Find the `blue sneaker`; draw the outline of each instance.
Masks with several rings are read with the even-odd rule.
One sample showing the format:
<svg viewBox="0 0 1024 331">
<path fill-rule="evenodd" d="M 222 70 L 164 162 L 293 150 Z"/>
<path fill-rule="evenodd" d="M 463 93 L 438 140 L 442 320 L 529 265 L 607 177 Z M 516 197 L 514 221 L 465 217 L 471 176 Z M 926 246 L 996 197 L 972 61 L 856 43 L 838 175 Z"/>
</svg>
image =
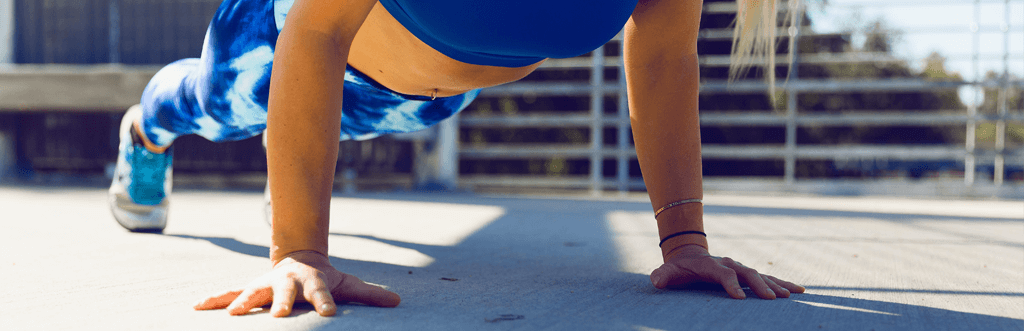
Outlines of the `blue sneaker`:
<svg viewBox="0 0 1024 331">
<path fill-rule="evenodd" d="M 108 200 L 114 217 L 120 225 L 132 232 L 162 232 L 166 225 L 169 203 L 168 198 L 172 183 L 172 163 L 173 147 L 160 154 L 149 151 L 144 145 L 133 124 L 141 120 L 142 110 L 140 105 L 135 105 L 128 110 L 122 120 L 119 131 L 120 141 L 118 158 L 113 180 L 108 193 Z"/>
</svg>

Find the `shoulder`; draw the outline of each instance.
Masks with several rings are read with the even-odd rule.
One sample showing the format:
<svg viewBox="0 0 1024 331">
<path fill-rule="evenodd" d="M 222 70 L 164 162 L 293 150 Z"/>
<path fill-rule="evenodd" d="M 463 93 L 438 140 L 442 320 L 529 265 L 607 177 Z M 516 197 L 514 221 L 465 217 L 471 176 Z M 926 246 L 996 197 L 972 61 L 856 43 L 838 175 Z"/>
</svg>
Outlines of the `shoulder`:
<svg viewBox="0 0 1024 331">
<path fill-rule="evenodd" d="M 678 52 L 682 54 L 696 54 L 696 41 L 699 30 L 702 7 L 702 0 L 639 0 L 630 20 L 625 27 L 626 43 L 655 53 L 668 52 Z"/>
<path fill-rule="evenodd" d="M 637 6 L 633 13 L 633 19 L 644 19 L 648 17 L 661 17 L 674 16 L 682 18 L 694 18 L 699 19 L 702 8 L 703 0 L 638 0 Z"/>
<path fill-rule="evenodd" d="M 350 38 L 354 36 L 374 5 L 379 2 L 376 0 L 295 0 L 289 12 L 289 18 L 285 24 L 285 29 L 300 30 L 307 33 L 316 33 L 344 38 Z"/>
</svg>

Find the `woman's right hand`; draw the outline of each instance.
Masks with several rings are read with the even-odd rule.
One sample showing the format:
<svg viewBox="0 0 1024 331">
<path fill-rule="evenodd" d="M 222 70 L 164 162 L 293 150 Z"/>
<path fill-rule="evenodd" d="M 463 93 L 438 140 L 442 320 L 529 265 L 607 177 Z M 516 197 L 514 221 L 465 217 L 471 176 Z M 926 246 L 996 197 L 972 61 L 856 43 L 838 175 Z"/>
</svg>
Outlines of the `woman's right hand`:
<svg viewBox="0 0 1024 331">
<path fill-rule="evenodd" d="M 332 267 L 327 257 L 315 251 L 299 251 L 288 255 L 274 266 L 273 270 L 256 279 L 243 288 L 229 291 L 211 296 L 196 303 L 193 309 L 200 310 L 227 309 L 231 315 L 242 315 L 248 313 L 251 309 L 272 303 L 270 314 L 275 317 L 289 316 L 295 302 L 309 302 L 321 316 L 333 316 L 337 309 L 335 302 L 356 302 L 377 307 L 396 307 L 400 302 L 400 297 L 395 293 L 378 286 L 366 283 L 354 276 L 343 273 Z"/>
</svg>

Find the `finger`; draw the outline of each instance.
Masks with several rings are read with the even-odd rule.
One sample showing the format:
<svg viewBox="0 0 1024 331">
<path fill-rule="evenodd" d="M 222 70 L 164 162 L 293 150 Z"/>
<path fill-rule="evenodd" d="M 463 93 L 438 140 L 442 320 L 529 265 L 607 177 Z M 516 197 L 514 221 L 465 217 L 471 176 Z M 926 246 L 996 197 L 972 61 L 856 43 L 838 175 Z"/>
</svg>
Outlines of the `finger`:
<svg viewBox="0 0 1024 331">
<path fill-rule="evenodd" d="M 779 285 L 786 289 L 792 293 L 804 293 L 805 288 L 801 286 L 788 281 L 783 280 L 773 276 L 764 275 Z"/>
<path fill-rule="evenodd" d="M 256 307 L 262 306 L 270 302 L 272 298 L 272 289 L 268 286 L 255 287 L 257 288 L 250 287 L 243 291 L 227 308 L 230 315 L 242 315 L 247 313 L 251 310 Z"/>
<path fill-rule="evenodd" d="M 679 278 L 681 273 L 678 267 L 670 263 L 666 263 L 653 271 L 650 276 L 652 284 L 659 289 L 663 289 L 669 286 L 669 283 L 673 280 Z"/>
<path fill-rule="evenodd" d="M 355 302 L 378 307 L 394 307 L 399 305 L 401 301 L 400 295 L 376 285 L 366 283 L 354 276 L 343 274 L 342 283 L 333 291 L 335 300 Z"/>
<path fill-rule="evenodd" d="M 790 292 L 776 283 L 767 276 L 768 275 L 759 275 L 762 279 L 768 286 L 778 297 L 783 298 L 787 298 L 790 296 Z"/>
<path fill-rule="evenodd" d="M 739 282 L 737 271 L 727 267 L 719 265 L 710 276 L 716 282 L 722 285 L 723 287 L 732 298 L 737 299 L 744 299 L 746 296 Z M 721 263 L 728 263 L 733 262 L 730 258 L 723 258 Z"/>
<path fill-rule="evenodd" d="M 730 267 L 736 271 L 742 283 L 747 285 L 759 297 L 763 299 L 771 300 L 776 298 L 776 294 L 772 291 L 761 277 L 759 273 L 754 269 L 736 263 Z"/>
<path fill-rule="evenodd" d="M 271 307 L 271 314 L 275 317 L 282 317 L 290 315 L 295 299 L 297 292 L 297 283 L 292 279 L 283 279 L 273 287 L 273 303 Z"/>
<path fill-rule="evenodd" d="M 222 309 L 228 306 L 243 290 L 232 290 L 211 296 L 205 299 L 202 299 L 196 302 L 193 307 L 196 310 L 203 310 Z"/>
<path fill-rule="evenodd" d="M 318 272 L 318 276 L 307 280 L 303 284 L 303 296 L 309 303 L 313 305 L 316 311 L 322 316 L 333 316 L 335 313 L 337 308 L 333 298 L 323 279 L 324 275 Z"/>
</svg>

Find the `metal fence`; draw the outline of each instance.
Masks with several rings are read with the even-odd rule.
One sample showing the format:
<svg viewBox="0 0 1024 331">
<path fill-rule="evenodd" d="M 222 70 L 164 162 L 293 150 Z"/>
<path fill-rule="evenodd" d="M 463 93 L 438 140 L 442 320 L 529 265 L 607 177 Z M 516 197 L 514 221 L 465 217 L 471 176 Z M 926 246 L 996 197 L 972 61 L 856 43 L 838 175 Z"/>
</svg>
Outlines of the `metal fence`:
<svg viewBox="0 0 1024 331">
<path fill-rule="evenodd" d="M 779 32 L 787 48 L 776 60 L 779 64 L 795 63 L 775 88 L 786 96 L 780 109 L 701 111 L 701 125 L 707 127 L 752 126 L 781 128 L 784 132 L 784 143 L 738 144 L 704 144 L 703 157 L 707 160 L 771 160 L 783 163 L 781 175 L 767 179 L 772 188 L 791 188 L 804 184 L 831 185 L 846 181 L 831 179 L 813 180 L 797 177 L 798 162 L 819 160 L 842 162 L 853 160 L 928 161 L 962 160 L 963 187 L 993 186 L 1011 189 L 1011 196 L 1023 196 L 1024 188 L 1020 180 L 1006 180 L 1007 165 L 1024 166 L 1024 147 L 1007 143 L 1007 123 L 1024 123 L 1024 110 L 1008 108 L 1008 92 L 1024 90 L 1024 80 L 1009 78 L 1010 63 L 1024 63 L 1024 54 L 1011 54 L 1006 46 L 1002 55 L 982 52 L 980 33 L 1002 33 L 1004 46 L 1010 44 L 1010 0 L 974 0 L 974 25 L 961 27 L 936 27 L 903 33 L 972 33 L 974 42 L 970 55 L 953 55 L 974 61 L 974 75 L 969 79 L 936 81 L 913 78 L 858 80 L 838 80 L 801 77 L 800 66 L 860 63 L 899 63 L 907 61 L 886 52 L 798 52 L 801 40 L 836 37 L 837 33 L 816 32 L 800 21 L 805 15 L 801 6 L 786 11 L 800 28 Z M 570 112 L 560 109 L 526 115 L 481 115 L 470 112 L 440 126 L 440 133 L 434 136 L 440 180 L 466 187 L 494 186 L 515 187 L 537 187 L 626 191 L 643 189 L 630 134 L 620 37 L 585 57 L 549 60 L 537 71 L 587 70 L 590 81 L 556 82 L 527 80 L 483 90 L 481 98 L 498 97 L 531 98 L 570 96 L 589 97 L 589 112 Z M 91 63 L 118 62 L 128 64 L 163 63 L 198 54 L 203 31 L 220 0 L 91 0 L 85 1 L 17 0 L 18 17 L 40 17 L 35 20 L 19 20 L 16 38 L 20 39 L 17 55 L 21 63 Z M 998 90 L 997 112 L 980 112 L 977 101 L 965 110 L 956 109 L 907 112 L 897 109 L 887 110 L 814 113 L 800 110 L 799 101 L 813 94 L 857 91 L 866 93 L 956 91 L 965 87 L 973 89 L 973 98 L 980 99 L 983 89 Z M 828 145 L 800 143 L 797 138 L 799 129 L 817 126 L 889 126 L 893 125 L 936 126 L 960 125 L 966 131 L 964 144 L 928 145 Z M 459 138 L 460 128 L 588 128 L 590 137 L 585 144 L 473 144 Z M 539 159 L 556 157 L 588 160 L 587 174 L 564 176 L 460 174 L 458 164 L 481 160 Z M 729 82 L 704 79 L 700 92 L 702 97 L 743 94 L 764 94 L 769 88 L 759 80 Z M 980 4 L 1004 3 L 1005 16 L 1003 24 L 980 21 Z M 699 37 L 701 42 L 728 43 L 733 31 L 719 26 L 703 28 Z M 976 64 L 982 59 L 1002 59 L 1004 73 L 997 77 L 983 80 Z M 977 147 L 977 126 L 982 123 L 995 124 L 996 138 L 993 148 Z M 729 65 L 728 55 L 701 53 L 700 67 L 719 70 Z M 734 15 L 736 7 L 732 2 L 705 1 L 705 14 Z M 976 177 L 979 164 L 991 162 L 993 174 L 990 182 Z M 914 2 L 909 4 L 942 6 L 949 3 Z M 707 182 L 713 183 L 724 179 L 707 175 Z M 896 2 L 870 4 L 884 7 Z M 45 17 L 35 11 L 49 9 Z M 875 183 L 872 179 L 862 181 L 866 186 Z M 79 45 L 74 41 L 94 41 Z"/>
<path fill-rule="evenodd" d="M 16 20 L 16 46 L 15 63 L 49 63 L 86 64 L 97 63 L 148 64 L 163 64 L 187 57 L 198 57 L 202 49 L 202 42 L 207 26 L 221 1 L 216 0 L 14 0 Z"/>
<path fill-rule="evenodd" d="M 1005 21 L 1000 25 L 982 25 L 978 8 L 983 1 L 975 0 L 974 24 L 969 28 L 975 43 L 970 57 L 974 62 L 974 79 L 957 81 L 932 81 L 917 79 L 849 80 L 801 79 L 797 68 L 802 64 L 905 62 L 887 53 L 848 53 L 802 54 L 794 49 L 802 38 L 822 35 L 801 24 L 803 7 L 790 8 L 789 13 L 801 28 L 781 32 L 780 37 L 790 37 L 788 56 L 779 56 L 777 63 L 792 62 L 786 80 L 778 83 L 776 89 L 785 93 L 784 113 L 764 111 L 701 112 L 701 126 L 757 125 L 785 127 L 785 143 L 781 145 L 703 145 L 703 158 L 737 160 L 768 159 L 785 160 L 784 173 L 781 179 L 785 187 L 799 184 L 796 174 L 797 160 L 827 160 L 838 161 L 854 159 L 891 160 L 964 160 L 963 181 L 967 187 L 976 186 L 978 160 L 991 160 L 994 164 L 992 184 L 997 187 L 1014 186 L 1018 192 L 1021 182 L 1008 183 L 1004 177 L 1007 163 L 1024 165 L 1024 148 L 1006 149 L 1006 122 L 1024 123 L 1024 110 L 1010 110 L 1007 106 L 1007 92 L 1024 88 L 1024 80 L 1010 80 L 1009 68 L 1012 59 L 1024 63 L 1022 54 L 1010 54 L 1010 0 L 1005 0 Z M 587 188 L 594 192 L 610 189 L 621 191 L 644 188 L 642 179 L 629 176 L 629 163 L 635 163 L 636 157 L 629 135 L 629 119 L 621 57 L 605 57 L 603 48 L 593 52 L 589 58 L 551 59 L 539 69 L 590 68 L 590 84 L 531 82 L 515 83 L 484 90 L 482 96 L 513 96 L 590 95 L 591 104 L 590 115 L 461 116 L 458 125 L 465 127 L 535 128 L 540 127 L 589 127 L 590 145 L 570 145 L 464 146 L 459 149 L 459 159 L 494 159 L 560 157 L 590 159 L 590 177 L 567 177 L 488 175 L 473 175 L 460 177 L 460 184 L 466 186 L 517 186 L 571 188 Z M 817 92 L 858 92 L 956 90 L 965 86 L 973 89 L 975 98 L 979 98 L 983 88 L 994 88 L 999 90 L 998 112 L 994 114 L 979 114 L 977 102 L 971 104 L 966 111 L 906 112 L 899 111 L 814 114 L 800 114 L 797 101 L 803 94 Z M 964 146 L 950 145 L 848 145 L 838 146 L 800 145 L 797 140 L 797 128 L 810 125 L 826 126 L 917 125 L 923 126 L 960 125 L 967 127 Z M 701 95 L 766 92 L 769 86 L 759 81 L 704 81 L 700 91 Z M 1003 32 L 1004 52 L 1001 56 L 982 53 L 978 34 L 993 31 Z M 980 149 L 975 145 L 977 124 L 994 121 L 997 130 L 995 149 Z M 1001 77 L 982 80 L 976 64 L 983 57 L 1000 57 L 1004 67 Z M 700 40 L 726 40 L 732 37 L 732 29 L 703 29 L 700 34 Z M 701 55 L 701 67 L 729 66 L 728 55 Z M 731 3 L 706 3 L 705 12 L 735 13 L 735 5 Z M 605 96 L 615 97 L 619 104 L 615 116 L 603 114 Z M 604 128 L 617 128 L 616 144 L 612 147 L 602 145 Z M 616 176 L 610 178 L 602 175 L 605 159 L 615 159 Z M 618 82 L 604 82 L 604 68 L 619 68 Z M 620 35 L 605 47 L 623 46 Z M 933 30 L 962 33 L 952 26 Z"/>
</svg>

